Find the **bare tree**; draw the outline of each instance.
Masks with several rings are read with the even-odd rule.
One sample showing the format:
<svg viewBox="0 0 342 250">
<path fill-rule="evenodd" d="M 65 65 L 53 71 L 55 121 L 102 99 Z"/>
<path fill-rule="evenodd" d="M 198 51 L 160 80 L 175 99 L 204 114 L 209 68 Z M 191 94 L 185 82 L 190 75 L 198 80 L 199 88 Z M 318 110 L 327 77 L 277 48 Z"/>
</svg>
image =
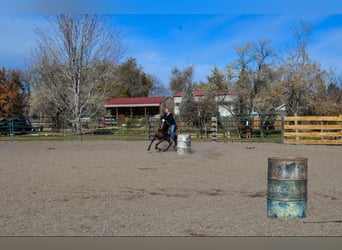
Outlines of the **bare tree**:
<svg viewBox="0 0 342 250">
<path fill-rule="evenodd" d="M 235 94 L 234 86 L 237 81 L 239 78 L 239 72 L 240 74 L 237 64 L 237 62 L 234 62 L 227 65 L 222 73 L 224 77 L 223 81 L 221 83 L 220 90 L 222 90 L 218 98 L 216 98 L 217 105 L 218 105 L 222 108 L 227 110 L 230 114 L 235 115 L 234 113 L 235 107 L 235 95 L 233 98 L 232 93 L 234 92 Z"/>
<path fill-rule="evenodd" d="M 152 80 L 153 84 L 152 88 L 150 90 L 149 96 L 169 96 L 169 91 L 155 75 L 149 75 L 150 79 Z"/>
<path fill-rule="evenodd" d="M 264 139 L 264 130 L 267 129 L 267 124 L 272 125 L 273 125 L 277 115 L 276 112 L 276 108 L 280 106 L 282 103 L 281 104 L 281 99 L 279 97 L 279 89 L 280 85 L 279 84 L 277 85 L 271 85 L 266 88 L 262 88 L 255 96 L 253 100 L 253 104 L 255 111 L 259 113 L 258 114 L 260 121 L 260 137 Z"/>
<path fill-rule="evenodd" d="M 296 41 L 294 48 L 289 53 L 282 65 L 283 76 L 282 77 L 282 94 L 286 108 L 286 113 L 289 115 L 306 115 L 309 111 L 310 105 L 312 105 L 312 99 L 320 88 L 324 87 L 324 78 L 325 73 L 320 69 L 319 65 L 311 60 L 308 53 L 308 45 L 311 32 L 311 25 L 308 23 L 303 21 L 298 24 L 294 25 L 293 31 Z"/>
<path fill-rule="evenodd" d="M 189 66 L 182 70 L 180 70 L 176 67 L 173 68 L 171 72 L 171 77 L 170 81 L 169 86 L 173 94 L 183 91 L 186 87 L 192 85 L 193 88 L 194 86 L 193 81 L 192 81 L 194 70 L 192 66 Z"/>
<path fill-rule="evenodd" d="M 252 56 L 254 65 L 253 84 L 252 103 L 253 101 L 253 111 L 257 112 L 260 120 L 260 135 L 262 139 L 264 136 L 264 130 L 267 124 L 273 124 L 276 116 L 276 107 L 280 106 L 281 104 L 276 86 L 280 80 L 280 72 L 274 65 L 274 61 L 275 55 L 272 47 L 270 47 L 270 40 L 264 39 L 266 40 L 261 40 L 255 43 L 253 47 L 253 52 Z"/>
<path fill-rule="evenodd" d="M 267 88 L 270 83 L 273 79 L 274 71 L 272 67 L 272 64 L 274 56 L 273 48 L 270 45 L 271 41 L 267 39 L 259 41 L 255 43 L 253 47 L 252 58 L 255 65 L 254 73 L 253 86 L 253 95 L 257 95 L 263 88 Z"/>
<path fill-rule="evenodd" d="M 50 91 L 44 91 L 50 101 L 66 114 L 70 115 L 69 119 L 75 122 L 79 140 L 82 140 L 81 125 L 81 117 L 85 115 L 94 115 L 103 104 L 103 99 L 107 90 L 106 86 L 114 73 L 113 67 L 123 55 L 124 51 L 121 41 L 119 33 L 111 28 L 105 18 L 97 15 L 79 14 L 62 14 L 47 17 L 48 25 L 46 29 L 40 28 L 36 30 L 38 41 L 38 45 L 33 54 L 35 60 L 32 69 L 36 91 L 40 91 L 47 88 Z"/>
<path fill-rule="evenodd" d="M 235 89 L 237 93 L 237 96 L 234 103 L 234 115 L 240 122 L 247 117 L 247 116 L 252 110 L 252 98 L 253 94 L 252 77 L 252 72 L 249 65 L 252 61 L 252 52 L 253 44 L 249 43 L 244 46 L 240 47 L 234 47 L 238 55 L 238 59 L 235 64 L 239 72 L 238 80 L 235 85 Z"/>
<path fill-rule="evenodd" d="M 320 84 L 316 84 L 316 92 L 312 93 L 312 97 L 310 101 L 310 107 L 309 113 L 315 115 L 338 115 L 342 114 L 342 75 L 337 75 L 334 69 L 330 69 L 329 73 L 323 71 L 321 75 L 326 76 L 325 81 Z M 320 80 L 323 81 L 323 79 Z"/>
</svg>

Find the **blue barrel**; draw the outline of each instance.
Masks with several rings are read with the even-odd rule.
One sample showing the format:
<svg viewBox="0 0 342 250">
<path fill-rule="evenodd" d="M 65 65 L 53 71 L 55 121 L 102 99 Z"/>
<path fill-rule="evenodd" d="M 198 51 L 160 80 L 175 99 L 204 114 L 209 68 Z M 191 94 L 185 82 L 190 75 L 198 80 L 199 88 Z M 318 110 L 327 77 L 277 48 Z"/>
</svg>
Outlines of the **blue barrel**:
<svg viewBox="0 0 342 250">
<path fill-rule="evenodd" d="M 286 158 L 275 157 L 268 159 L 268 169 L 267 213 L 267 217 L 288 219 L 293 218 L 302 218 L 306 217 L 307 207 L 307 158 L 296 157 Z"/>
</svg>

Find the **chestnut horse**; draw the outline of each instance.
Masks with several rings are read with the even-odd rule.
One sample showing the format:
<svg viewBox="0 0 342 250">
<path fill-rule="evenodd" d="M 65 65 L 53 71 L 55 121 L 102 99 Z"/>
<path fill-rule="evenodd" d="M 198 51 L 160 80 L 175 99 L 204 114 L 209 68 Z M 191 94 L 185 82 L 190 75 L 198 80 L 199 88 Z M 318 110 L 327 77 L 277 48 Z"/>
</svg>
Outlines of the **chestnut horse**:
<svg viewBox="0 0 342 250">
<path fill-rule="evenodd" d="M 253 128 L 245 125 L 239 125 L 238 128 L 238 137 L 241 138 L 242 138 L 242 135 L 245 134 L 246 136 L 246 138 L 251 138 L 251 137 L 253 133 Z"/>
<path fill-rule="evenodd" d="M 167 151 L 170 147 L 172 144 L 172 140 L 169 133 L 170 124 L 164 119 L 162 119 L 160 127 L 157 129 L 155 133 L 147 150 L 149 151 L 153 142 L 157 139 L 160 141 L 156 143 L 155 148 L 161 151 L 162 149 L 157 146 L 164 141 L 166 141 L 170 144 L 162 151 Z M 175 133 L 175 137 L 174 142 L 175 143 L 174 148 L 177 146 L 177 136 Z"/>
</svg>

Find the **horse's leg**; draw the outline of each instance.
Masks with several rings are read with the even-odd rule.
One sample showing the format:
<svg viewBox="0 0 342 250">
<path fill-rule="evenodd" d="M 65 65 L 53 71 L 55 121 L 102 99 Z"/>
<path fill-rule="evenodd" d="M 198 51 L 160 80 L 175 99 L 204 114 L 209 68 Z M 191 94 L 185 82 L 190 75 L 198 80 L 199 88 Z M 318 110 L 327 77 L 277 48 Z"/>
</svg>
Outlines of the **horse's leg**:
<svg viewBox="0 0 342 250">
<path fill-rule="evenodd" d="M 164 139 L 167 140 L 169 144 L 168 147 L 163 150 L 163 151 L 167 151 L 170 147 L 172 145 L 172 141 L 171 137 L 166 138 Z"/>
<path fill-rule="evenodd" d="M 252 132 L 251 128 L 248 127 L 246 131 L 247 131 L 247 138 L 251 138 L 251 132 Z"/>
<path fill-rule="evenodd" d="M 169 129 L 168 131 L 166 136 L 165 134 L 165 140 L 167 140 L 169 144 L 167 148 L 163 151 L 167 151 L 171 146 L 173 142 L 174 144 L 174 148 L 177 144 L 177 140 L 176 142 L 177 138 L 174 130 L 173 134 L 175 139 L 172 139 L 171 134 L 172 127 L 170 126 L 169 125 Z"/>
<path fill-rule="evenodd" d="M 175 149 L 177 145 L 177 142 L 178 138 L 176 134 L 174 136 L 175 140 L 174 138 L 174 143 L 175 143 L 173 148 Z"/>
<path fill-rule="evenodd" d="M 152 139 L 150 144 L 147 150 L 150 151 L 151 146 L 155 140 L 156 138 L 156 136 L 154 136 L 153 139 Z"/>
<path fill-rule="evenodd" d="M 157 144 L 156 142 L 155 149 L 158 149 L 159 151 L 163 150 L 157 146 L 165 140 L 164 138 L 161 138 Z"/>
</svg>

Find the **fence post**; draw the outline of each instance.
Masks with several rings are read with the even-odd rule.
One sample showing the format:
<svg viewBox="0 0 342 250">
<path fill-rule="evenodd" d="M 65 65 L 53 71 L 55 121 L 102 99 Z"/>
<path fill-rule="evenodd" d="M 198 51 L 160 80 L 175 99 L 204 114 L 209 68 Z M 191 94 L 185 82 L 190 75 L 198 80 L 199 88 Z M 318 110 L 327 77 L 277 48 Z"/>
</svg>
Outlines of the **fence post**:
<svg viewBox="0 0 342 250">
<path fill-rule="evenodd" d="M 341 146 L 342 146 L 342 134 L 341 136 L 340 138 L 341 142 Z M 338 116 L 342 118 L 342 114 L 340 115 Z M 342 126 L 342 122 L 340 122 L 341 127 Z M 342 133 L 342 128 L 340 132 L 341 132 L 341 135 Z"/>
<path fill-rule="evenodd" d="M 39 126 L 38 130 L 38 134 L 39 142 L 41 139 L 41 133 L 43 129 L 43 125 L 40 123 L 42 123 L 41 120 L 41 113 L 38 118 L 38 128 Z"/>
<path fill-rule="evenodd" d="M 10 130 L 11 142 L 15 141 L 14 140 L 14 122 L 12 117 L 10 120 Z"/>
<path fill-rule="evenodd" d="M 151 116 L 149 116 L 148 119 L 148 139 L 151 140 L 153 131 L 154 131 L 154 127 L 153 120 Z"/>
<path fill-rule="evenodd" d="M 212 132 L 212 141 L 217 141 L 217 117 L 212 117 L 212 122 L 211 126 Z"/>
<path fill-rule="evenodd" d="M 159 120 L 159 119 L 152 116 L 151 115 L 148 119 L 148 134 L 149 138 L 147 139 L 152 140 L 154 136 L 154 134 L 158 126 L 157 123 Z"/>
<path fill-rule="evenodd" d="M 285 121 L 284 116 L 281 116 L 281 140 L 283 145 L 285 140 L 284 135 L 284 129 Z"/>
<path fill-rule="evenodd" d="M 64 113 L 63 129 L 63 138 L 65 142 L 66 133 L 65 135 L 66 123 L 66 118 Z"/>
</svg>

